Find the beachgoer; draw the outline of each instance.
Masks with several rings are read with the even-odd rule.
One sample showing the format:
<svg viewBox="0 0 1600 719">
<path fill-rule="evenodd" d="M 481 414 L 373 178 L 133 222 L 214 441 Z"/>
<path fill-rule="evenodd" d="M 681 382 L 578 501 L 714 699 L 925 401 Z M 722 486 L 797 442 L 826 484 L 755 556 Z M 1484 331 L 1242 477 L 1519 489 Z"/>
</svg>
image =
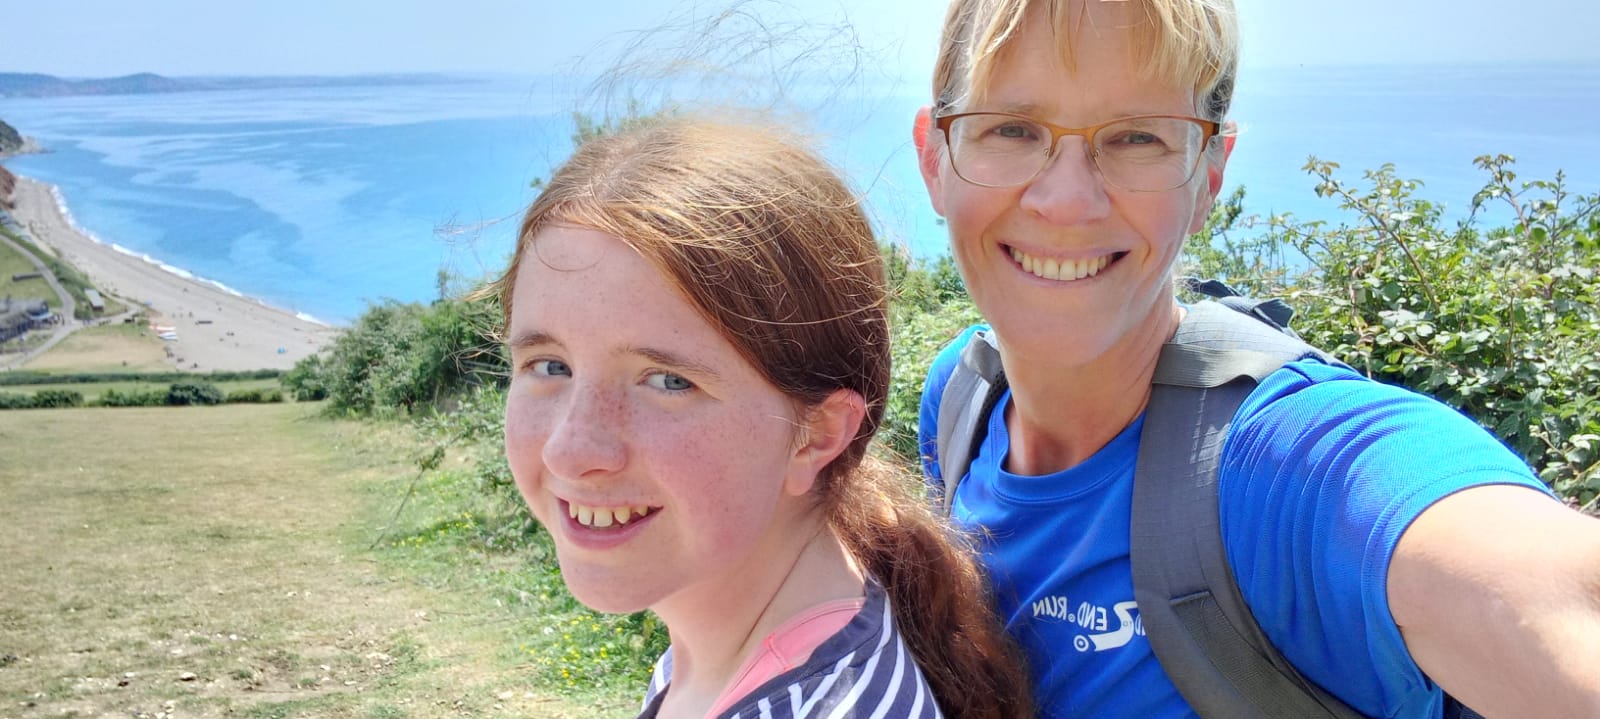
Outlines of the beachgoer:
<svg viewBox="0 0 1600 719">
<path fill-rule="evenodd" d="M 867 458 L 867 446 L 881 419 L 890 375 L 882 259 L 858 201 L 820 159 L 769 128 L 674 118 L 587 142 L 553 177 L 524 217 L 518 247 L 500 287 L 514 372 L 506 406 L 506 447 L 512 474 L 530 509 L 552 535 L 564 580 L 576 598 L 601 612 L 652 611 L 664 620 L 672 641 L 647 691 L 645 716 L 989 717 L 1025 716 L 1027 675 L 988 602 L 975 557 L 920 500 L 919 481 Z"/>
<path fill-rule="evenodd" d="M 952 501 L 955 519 L 976 529 L 999 609 L 1028 655 L 1040 717 L 1186 717 L 1194 711 L 1155 656 L 1137 612 L 1130 563 L 1130 510 L 1135 463 L 1158 358 L 1189 312 L 1174 298 L 1173 267 L 1186 236 L 1201 230 L 1220 187 L 1231 140 L 1224 128 L 1237 65 L 1237 28 L 1232 0 L 956 0 L 949 8 L 935 72 L 932 105 L 918 114 L 914 135 L 931 203 L 947 222 L 952 252 L 975 303 L 992 329 L 1008 389 L 985 419 L 987 433 Z M 1474 423 L 1439 403 L 1314 359 L 1300 359 L 1265 377 L 1233 416 L 1216 479 L 1222 541 L 1245 602 L 1271 642 L 1303 676 L 1364 716 L 1439 717 L 1447 693 L 1489 717 L 1600 717 L 1600 523 L 1562 506 L 1514 455 Z M 923 392 L 922 449 L 930 481 L 943 480 L 937 458 L 938 405 L 970 330 L 938 356 Z"/>
</svg>

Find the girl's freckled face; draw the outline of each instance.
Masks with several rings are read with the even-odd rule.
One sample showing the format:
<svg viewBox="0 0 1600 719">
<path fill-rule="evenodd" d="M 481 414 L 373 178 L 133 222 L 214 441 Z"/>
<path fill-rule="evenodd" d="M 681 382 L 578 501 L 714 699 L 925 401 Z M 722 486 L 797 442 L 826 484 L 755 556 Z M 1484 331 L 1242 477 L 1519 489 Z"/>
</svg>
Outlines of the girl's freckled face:
<svg viewBox="0 0 1600 719">
<path fill-rule="evenodd" d="M 512 474 L 531 511 L 552 533 L 564 579 L 577 599 L 600 611 L 631 612 L 651 607 L 689 588 L 737 591 L 740 566 L 759 559 L 753 552 L 801 503 L 784 492 L 784 479 L 794 463 L 795 415 L 789 399 L 767 382 L 656 268 L 621 240 L 598 231 L 553 225 L 534 238 L 516 274 L 508 327 L 514 371 L 506 407 L 506 450 Z"/>
</svg>

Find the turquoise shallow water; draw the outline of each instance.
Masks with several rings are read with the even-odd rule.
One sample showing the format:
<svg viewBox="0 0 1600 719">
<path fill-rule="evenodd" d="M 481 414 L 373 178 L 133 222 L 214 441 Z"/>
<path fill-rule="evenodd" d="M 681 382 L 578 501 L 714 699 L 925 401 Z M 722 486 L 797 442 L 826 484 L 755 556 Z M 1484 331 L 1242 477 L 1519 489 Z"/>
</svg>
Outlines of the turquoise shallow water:
<svg viewBox="0 0 1600 719">
<path fill-rule="evenodd" d="M 6 164 L 16 172 L 57 185 L 77 224 L 101 239 L 281 307 L 335 323 L 350 321 L 369 302 L 385 298 L 426 301 L 435 297 L 439 269 L 477 278 L 502 267 L 519 211 L 534 196 L 528 181 L 545 174 L 570 151 L 572 97 L 556 81 L 500 78 L 459 83 L 365 88 L 317 88 L 45 99 L 0 99 L 0 117 L 50 148 L 51 153 L 14 158 Z M 1338 220 L 1337 208 L 1312 194 L 1313 181 L 1298 170 L 1310 154 L 1340 162 L 1353 182 L 1364 168 L 1393 161 L 1402 176 L 1424 180 L 1423 196 L 1446 203 L 1450 215 L 1462 216 L 1483 178 L 1470 162 L 1479 153 L 1512 153 L 1524 178 L 1548 178 L 1563 167 L 1578 191 L 1600 192 L 1600 66 L 1532 66 L 1503 68 L 1442 67 L 1305 69 L 1246 72 L 1241 78 L 1234 114 L 1243 128 L 1227 180 L 1247 186 L 1249 211 Z M 925 255 L 944 251 L 943 231 L 923 196 L 909 140 L 910 117 L 920 102 L 916 92 L 905 89 L 837 97 L 812 116 L 825 151 L 866 194 L 881 233 Z"/>
</svg>

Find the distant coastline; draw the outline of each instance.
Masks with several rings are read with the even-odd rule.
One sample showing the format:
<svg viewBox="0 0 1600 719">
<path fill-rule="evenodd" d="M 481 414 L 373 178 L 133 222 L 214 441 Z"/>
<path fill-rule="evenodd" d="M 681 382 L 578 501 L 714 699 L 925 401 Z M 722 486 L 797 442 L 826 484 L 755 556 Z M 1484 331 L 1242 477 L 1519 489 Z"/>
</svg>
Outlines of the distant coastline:
<svg viewBox="0 0 1600 719">
<path fill-rule="evenodd" d="M 290 369 L 297 361 L 322 349 L 341 331 L 306 314 L 275 307 L 218 283 L 95 236 L 75 222 L 58 187 L 18 176 L 12 216 L 33 240 L 86 274 L 99 289 L 145 309 L 153 322 L 174 328 L 182 339 L 166 343 L 173 352 L 168 356 L 178 370 L 214 370 Z"/>
<path fill-rule="evenodd" d="M 473 83 L 478 81 L 467 77 L 437 74 L 395 74 L 340 76 L 225 76 L 169 77 L 151 73 L 140 73 L 110 78 L 63 78 L 51 75 L 26 73 L 0 73 L 0 98 L 43 98 L 73 96 L 90 96 L 321 87 L 363 87 Z"/>
<path fill-rule="evenodd" d="M 13 149 L 0 149 L 0 162 L 13 157 L 22 155 L 41 154 L 49 151 L 45 147 L 32 137 L 22 136 L 20 145 Z"/>
</svg>

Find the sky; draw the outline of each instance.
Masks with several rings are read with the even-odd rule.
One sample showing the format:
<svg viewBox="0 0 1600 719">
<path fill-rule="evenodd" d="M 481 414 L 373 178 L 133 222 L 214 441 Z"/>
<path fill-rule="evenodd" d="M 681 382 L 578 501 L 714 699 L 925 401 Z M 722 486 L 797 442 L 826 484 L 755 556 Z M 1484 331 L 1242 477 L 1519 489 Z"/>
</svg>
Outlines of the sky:
<svg viewBox="0 0 1600 719">
<path fill-rule="evenodd" d="M 51 0 L 0 0 L 0 72 L 36 72 L 68 77 L 101 77 L 147 72 L 169 75 L 330 75 L 407 72 L 484 72 L 541 74 L 594 66 L 644 30 L 665 25 L 682 27 L 729 7 L 735 0 L 337 0 Z M 1285 67 L 1342 64 L 1478 63 L 1569 61 L 1600 64 L 1600 6 L 1589 0 L 1336 0 L 1238 0 L 1246 67 Z M 817 26 L 848 21 L 876 71 L 921 83 L 930 71 L 944 3 L 939 0 L 745 0 L 741 6 L 749 16 L 781 27 L 796 18 Z"/>
</svg>

